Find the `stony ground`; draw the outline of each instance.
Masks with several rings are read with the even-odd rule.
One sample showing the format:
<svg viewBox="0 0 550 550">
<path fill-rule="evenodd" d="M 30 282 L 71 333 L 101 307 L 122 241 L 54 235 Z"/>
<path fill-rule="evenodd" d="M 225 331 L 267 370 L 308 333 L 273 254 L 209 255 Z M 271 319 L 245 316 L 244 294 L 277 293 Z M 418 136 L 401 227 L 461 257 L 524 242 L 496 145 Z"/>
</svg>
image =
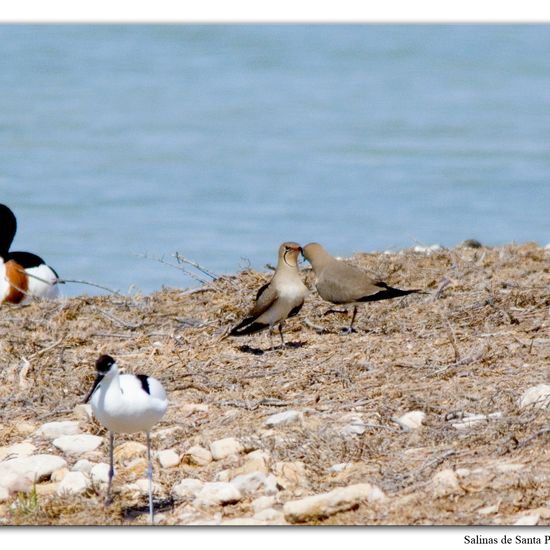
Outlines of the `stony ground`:
<svg viewBox="0 0 550 550">
<path fill-rule="evenodd" d="M 0 337 L 0 522 L 7 524 L 147 524 L 145 435 L 117 436 L 114 504 L 104 506 L 108 437 L 81 403 L 94 380 L 94 361 L 100 353 L 110 353 L 127 372 L 152 374 L 163 382 L 171 402 L 167 413 L 153 433 L 155 496 L 158 524 L 373 524 L 396 525 L 437 524 L 550 524 L 550 431 L 548 403 L 550 392 L 550 250 L 527 244 L 490 249 L 470 247 L 357 255 L 352 261 L 396 287 L 425 289 L 426 293 L 362 306 L 356 322 L 357 334 L 340 334 L 348 319 L 344 313 L 326 313 L 330 307 L 313 292 L 299 316 L 285 324 L 286 348 L 263 334 L 235 339 L 224 336 L 248 309 L 256 290 L 271 274 L 250 271 L 212 281 L 197 290 L 166 289 L 151 295 L 84 297 L 21 306 L 1 306 Z M 312 273 L 303 272 L 310 286 Z"/>
</svg>

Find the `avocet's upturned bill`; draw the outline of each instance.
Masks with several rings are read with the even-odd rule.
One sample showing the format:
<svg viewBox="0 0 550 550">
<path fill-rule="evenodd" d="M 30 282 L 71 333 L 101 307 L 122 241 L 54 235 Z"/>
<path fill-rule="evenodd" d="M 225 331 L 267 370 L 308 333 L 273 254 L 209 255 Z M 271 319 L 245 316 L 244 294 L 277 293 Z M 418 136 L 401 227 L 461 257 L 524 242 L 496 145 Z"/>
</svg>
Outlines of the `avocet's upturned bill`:
<svg viewBox="0 0 550 550">
<path fill-rule="evenodd" d="M 93 413 L 99 422 L 110 431 L 110 465 L 107 495 L 107 502 L 111 503 L 111 489 L 114 472 L 113 450 L 115 433 L 134 433 L 140 431 L 146 432 L 147 445 L 150 523 L 154 523 L 154 517 L 152 493 L 152 470 L 150 436 L 150 430 L 163 416 L 167 410 L 168 402 L 165 390 L 157 379 L 144 375 L 120 374 L 115 360 L 110 355 L 101 355 L 96 362 L 97 375 L 91 390 L 85 399 L 85 403 L 90 401 Z"/>
</svg>

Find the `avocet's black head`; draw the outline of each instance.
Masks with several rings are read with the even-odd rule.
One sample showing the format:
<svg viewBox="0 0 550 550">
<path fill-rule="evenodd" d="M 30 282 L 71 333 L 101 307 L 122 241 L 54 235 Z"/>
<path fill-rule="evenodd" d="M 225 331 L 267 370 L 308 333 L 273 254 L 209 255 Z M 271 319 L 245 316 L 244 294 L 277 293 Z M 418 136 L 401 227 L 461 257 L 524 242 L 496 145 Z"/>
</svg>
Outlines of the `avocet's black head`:
<svg viewBox="0 0 550 550">
<path fill-rule="evenodd" d="M 109 355 L 101 355 L 96 361 L 96 368 L 97 374 L 92 388 L 85 398 L 84 403 L 87 403 L 90 399 L 95 391 L 99 386 L 101 382 L 104 378 L 111 370 L 116 364 L 115 360 Z"/>
<path fill-rule="evenodd" d="M 115 360 L 111 356 L 107 355 L 101 355 L 96 362 L 96 369 L 99 374 L 103 375 L 107 374 L 115 363 Z"/>
<path fill-rule="evenodd" d="M 8 252 L 16 233 L 17 225 L 15 216 L 10 208 L 3 204 L 0 204 L 0 256 L 4 257 Z"/>
</svg>

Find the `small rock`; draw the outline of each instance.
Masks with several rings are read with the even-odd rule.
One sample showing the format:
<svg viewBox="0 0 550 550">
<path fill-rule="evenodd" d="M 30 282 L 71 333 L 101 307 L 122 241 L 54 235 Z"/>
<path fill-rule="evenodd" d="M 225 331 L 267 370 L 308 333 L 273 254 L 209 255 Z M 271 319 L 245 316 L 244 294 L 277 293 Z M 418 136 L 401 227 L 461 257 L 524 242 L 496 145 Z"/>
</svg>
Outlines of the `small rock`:
<svg viewBox="0 0 550 550">
<path fill-rule="evenodd" d="M 179 454 L 172 449 L 168 449 L 166 450 L 162 450 L 157 453 L 157 458 L 161 467 L 166 468 L 170 468 L 179 465 L 181 458 Z"/>
<path fill-rule="evenodd" d="M 212 454 L 206 449 L 197 445 L 193 446 L 186 451 L 183 456 L 183 460 L 187 463 L 193 465 L 204 466 L 212 462 Z"/>
<path fill-rule="evenodd" d="M 266 508 L 256 513 L 253 517 L 253 519 L 270 523 L 275 523 L 282 524 L 286 523 L 284 514 L 280 511 L 276 510 L 272 508 Z"/>
<path fill-rule="evenodd" d="M 526 390 L 521 397 L 518 404 L 521 409 L 531 406 L 535 408 L 548 408 L 550 404 L 550 385 L 544 384 L 539 384 L 541 385 L 534 386 Z"/>
<path fill-rule="evenodd" d="M 9 494 L 21 492 L 28 492 L 32 489 L 33 481 L 28 475 L 23 475 L 13 472 L 8 471 L 3 474 L 0 479 L 0 487 L 6 490 Z"/>
<path fill-rule="evenodd" d="M 221 482 L 228 482 L 230 481 L 232 477 L 236 477 L 233 474 L 233 470 L 229 469 L 224 469 L 217 473 L 214 477 L 214 481 Z"/>
<path fill-rule="evenodd" d="M 238 454 L 243 451 L 243 446 L 237 439 L 233 437 L 229 437 L 215 441 L 210 444 L 210 450 L 213 460 L 220 460 L 228 456 Z"/>
<path fill-rule="evenodd" d="M 87 434 L 80 434 L 78 435 L 67 435 L 59 437 L 53 441 L 53 445 L 60 449 L 64 454 L 81 454 L 89 451 L 93 451 L 99 447 L 103 441 L 103 438 L 98 436 Z"/>
<path fill-rule="evenodd" d="M 242 495 L 238 489 L 231 484 L 226 482 L 211 482 L 209 483 L 205 483 L 197 495 L 194 504 L 206 506 L 215 505 L 223 505 L 237 502 L 242 499 Z"/>
<path fill-rule="evenodd" d="M 189 497 L 195 497 L 199 493 L 205 483 L 197 479 L 191 478 L 184 478 L 179 482 L 172 487 L 171 493 L 175 500 L 181 500 L 185 499 Z"/>
<path fill-rule="evenodd" d="M 408 431 L 417 429 L 421 427 L 426 415 L 423 411 L 417 410 L 415 411 L 411 411 L 394 420 L 404 431 Z"/>
<path fill-rule="evenodd" d="M 48 439 L 55 439 L 64 436 L 75 435 L 80 433 L 79 425 L 79 421 L 59 421 L 57 422 L 52 422 L 44 424 L 35 432 L 35 435 L 41 437 Z"/>
<path fill-rule="evenodd" d="M 353 466 L 353 463 L 338 463 L 340 464 L 335 464 L 330 467 L 329 467 L 327 471 L 331 473 L 338 473 L 343 471 Z"/>
<path fill-rule="evenodd" d="M 520 525 L 526 526 L 530 526 L 537 525 L 540 519 L 540 514 L 538 513 L 534 513 L 532 514 L 524 515 L 519 517 L 515 523 L 512 525 L 522 526 Z"/>
<path fill-rule="evenodd" d="M 366 425 L 360 416 L 353 415 L 347 417 L 350 423 L 342 428 L 340 431 L 341 435 L 345 437 L 360 435 L 364 434 L 366 430 Z"/>
<path fill-rule="evenodd" d="M 452 423 L 452 427 L 456 429 L 461 430 L 469 428 L 474 426 L 477 424 L 493 419 L 497 419 L 502 417 L 502 412 L 495 412 L 487 415 L 481 414 L 475 414 L 465 413 L 463 417 L 461 422 Z"/>
<path fill-rule="evenodd" d="M 139 442 L 131 441 L 127 441 L 115 447 L 114 452 L 114 457 L 117 462 L 123 463 L 132 460 L 137 457 L 145 457 L 147 453 L 147 447 Z"/>
<path fill-rule="evenodd" d="M 276 499 L 272 496 L 261 496 L 252 501 L 251 505 L 255 513 L 257 513 L 265 509 L 270 508 L 274 505 Z"/>
<path fill-rule="evenodd" d="M 56 491 L 58 495 L 71 494 L 80 494 L 84 492 L 89 485 L 89 481 L 85 475 L 81 472 L 67 472 L 63 478 Z"/>
<path fill-rule="evenodd" d="M 85 474 L 89 474 L 91 472 L 93 465 L 94 464 L 87 459 L 81 459 L 76 462 L 71 470 L 74 471 L 79 471 Z"/>
<path fill-rule="evenodd" d="M 272 474 L 269 474 L 264 481 L 264 493 L 267 495 L 275 495 L 279 492 L 280 488 L 279 484 L 278 484 L 276 476 Z"/>
<path fill-rule="evenodd" d="M 98 463 L 93 466 L 90 471 L 90 477 L 93 483 L 99 484 L 104 483 L 108 483 L 109 477 L 109 472 L 110 466 L 106 463 Z"/>
<path fill-rule="evenodd" d="M 450 469 L 445 469 L 435 474 L 432 480 L 432 490 L 435 496 L 438 497 L 448 496 L 452 494 L 461 494 L 464 492 L 460 486 L 455 472 Z"/>
<path fill-rule="evenodd" d="M 4 461 L 6 459 L 18 458 L 32 455 L 36 448 L 35 446 L 28 442 L 24 442 L 22 443 L 16 444 L 9 446 L 4 447 L 0 447 L 0 461 Z"/>
<path fill-rule="evenodd" d="M 52 482 L 61 482 L 64 478 L 69 472 L 68 468 L 64 467 L 57 470 L 52 473 L 50 478 Z"/>
<path fill-rule="evenodd" d="M 309 488 L 309 482 L 307 477 L 304 463 L 300 461 L 294 462 L 278 462 L 273 465 L 273 470 L 276 476 L 277 483 L 285 489 L 292 491 L 297 488 Z"/>
<path fill-rule="evenodd" d="M 244 495 L 248 495 L 253 494 L 262 486 L 265 481 L 266 477 L 265 473 L 261 472 L 251 472 L 251 473 L 240 475 L 231 480 L 231 484 L 235 487 Z"/>
<path fill-rule="evenodd" d="M 490 515 L 498 512 L 499 508 L 499 505 L 490 505 L 492 506 L 487 506 L 480 509 L 476 512 L 480 515 Z"/>
<path fill-rule="evenodd" d="M 368 483 L 364 483 L 336 489 L 327 493 L 306 497 L 302 499 L 286 502 L 283 509 L 285 519 L 292 523 L 300 523 L 315 519 L 325 518 L 337 513 L 351 509 L 355 507 L 364 501 L 373 502 L 381 501 L 385 499 L 384 493 L 377 487 Z"/>
<path fill-rule="evenodd" d="M 272 427 L 279 426 L 296 422 L 302 419 L 302 413 L 298 411 L 294 410 L 290 410 L 272 415 L 265 420 L 265 425 L 268 427 Z"/>
<path fill-rule="evenodd" d="M 0 484 L 1 486 L 3 477 L 9 473 L 28 478 L 32 481 L 40 481 L 44 479 L 48 479 L 54 471 L 66 466 L 67 462 L 62 458 L 58 456 L 45 454 L 40 454 L 27 457 L 23 457 L 9 460 L 0 463 Z"/>
<path fill-rule="evenodd" d="M 73 411 L 75 416 L 80 420 L 87 422 L 93 418 L 92 406 L 88 403 L 84 404 L 80 404 L 76 405 Z M 70 435 L 69 433 L 65 435 Z"/>
<path fill-rule="evenodd" d="M 10 496 L 10 492 L 9 491 L 6 487 L 0 486 L 0 503 L 4 502 L 8 500 Z"/>
</svg>

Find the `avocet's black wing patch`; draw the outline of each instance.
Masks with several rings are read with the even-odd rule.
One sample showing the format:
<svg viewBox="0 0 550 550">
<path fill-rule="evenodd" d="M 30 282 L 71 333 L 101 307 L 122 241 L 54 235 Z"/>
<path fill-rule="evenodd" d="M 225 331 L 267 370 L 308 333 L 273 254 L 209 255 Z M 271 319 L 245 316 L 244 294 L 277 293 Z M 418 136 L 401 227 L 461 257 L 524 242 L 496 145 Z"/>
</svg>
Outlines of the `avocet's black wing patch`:
<svg viewBox="0 0 550 550">
<path fill-rule="evenodd" d="M 136 375 L 140 382 L 143 390 L 148 394 L 150 394 L 150 389 L 148 381 L 148 377 L 147 375 L 139 374 L 141 375 Z"/>
</svg>

